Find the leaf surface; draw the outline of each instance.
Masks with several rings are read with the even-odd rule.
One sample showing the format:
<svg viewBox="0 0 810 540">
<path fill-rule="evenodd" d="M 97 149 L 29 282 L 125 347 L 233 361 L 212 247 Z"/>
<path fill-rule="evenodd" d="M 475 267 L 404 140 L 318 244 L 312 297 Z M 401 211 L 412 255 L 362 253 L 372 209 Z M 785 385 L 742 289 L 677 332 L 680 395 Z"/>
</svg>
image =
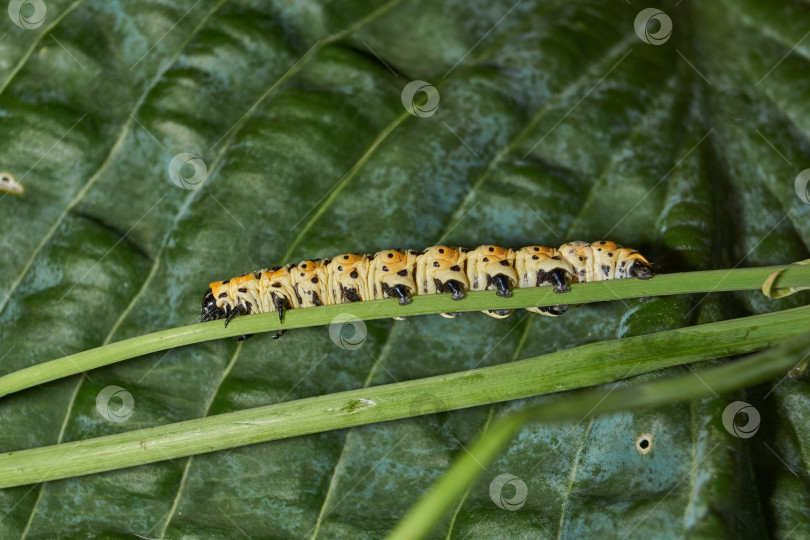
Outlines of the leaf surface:
<svg viewBox="0 0 810 540">
<path fill-rule="evenodd" d="M 777 264 L 809 258 L 810 208 L 794 191 L 794 179 L 810 162 L 810 111 L 802 76 L 810 68 L 809 7 L 799 0 L 664 4 L 675 30 L 666 44 L 650 45 L 633 32 L 638 9 L 621 2 L 279 2 L 61 2 L 49 0 L 44 25 L 27 31 L 4 18 L 0 43 L 0 165 L 25 186 L 25 195 L 0 197 L 4 265 L 0 277 L 0 372 L 5 373 L 81 350 L 197 320 L 207 283 L 278 263 L 393 247 L 560 244 L 568 240 L 612 239 L 643 251 L 660 272 Z M 747 536 L 807 534 L 807 382 L 788 380 L 728 396 L 556 425 L 527 425 L 434 533 L 445 537 Z M 582 306 L 554 319 L 520 312 L 502 321 L 471 313 L 454 320 L 432 317 L 370 322 L 361 348 L 346 351 L 333 343 L 326 328 L 299 329 L 279 339 L 210 342 L 142 357 L 10 396 L 0 406 L 0 450 L 9 451 L 92 437 L 266 404 L 507 362 L 603 339 L 635 335 L 805 304 L 807 292 L 774 301 L 754 292 L 729 295 L 686 296 Z M 266 443 L 125 470 L 0 491 L 0 536 L 34 538 L 67 536 L 224 537 L 377 537 L 386 534 L 441 473 L 494 419 L 555 396 L 544 397 Z M 722 425 L 723 410 L 734 400 L 750 401 L 762 414 L 762 429 L 751 439 L 736 438 Z M 515 474 L 527 487 L 527 499 L 517 511 L 501 510 L 490 497 L 490 482 L 501 473 Z M 415 117 L 403 107 L 402 89 L 412 80 L 428 81 L 441 95 L 435 114 Z M 110 385 L 121 386 L 134 397 L 133 415 L 113 423 L 97 412 L 96 396 Z M 188 190 L 169 178 L 169 163 L 184 152 L 200 159 L 180 170 L 185 179 L 203 179 Z M 640 453 L 635 441 L 649 433 L 651 451 Z"/>
</svg>

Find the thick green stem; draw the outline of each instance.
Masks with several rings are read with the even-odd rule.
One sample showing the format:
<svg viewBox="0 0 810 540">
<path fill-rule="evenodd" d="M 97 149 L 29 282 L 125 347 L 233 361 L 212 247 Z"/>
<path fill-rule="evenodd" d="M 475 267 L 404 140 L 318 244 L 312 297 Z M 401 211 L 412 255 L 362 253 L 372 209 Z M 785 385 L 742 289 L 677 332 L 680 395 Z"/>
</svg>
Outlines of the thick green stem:
<svg viewBox="0 0 810 540">
<path fill-rule="evenodd" d="M 720 270 L 660 275 L 650 280 L 631 279 L 575 284 L 570 292 L 563 295 L 553 293 L 551 287 L 515 289 L 511 298 L 500 298 L 492 291 L 469 293 L 465 300 L 455 303 L 448 294 L 416 296 L 411 305 L 401 306 L 393 299 L 301 309 L 288 311 L 282 325 L 276 313 L 260 314 L 237 318 L 226 328 L 221 320 L 171 329 L 137 337 L 39 364 L 0 377 L 0 397 L 47 382 L 146 354 L 203 341 L 256 333 L 330 324 L 336 316 L 347 313 L 364 320 L 431 314 L 453 311 L 477 311 L 489 309 L 517 308 L 554 305 L 562 303 L 576 304 L 611 300 L 691 293 L 760 289 L 764 281 L 776 271 L 782 271 L 773 286 L 781 288 L 810 286 L 810 265 L 792 265 L 730 270 Z"/>
<path fill-rule="evenodd" d="M 389 539 L 409 539 L 426 537 L 443 516 L 483 472 L 523 424 L 529 421 L 555 421 L 584 418 L 592 415 L 645 407 L 652 407 L 724 393 L 761 382 L 787 371 L 805 358 L 810 348 L 810 333 L 805 333 L 789 342 L 745 359 L 719 367 L 701 371 L 700 378 L 702 384 L 696 384 L 694 375 L 678 376 L 616 390 L 590 390 L 574 393 L 554 402 L 527 409 L 496 422 L 465 453 L 461 453 L 448 470 L 399 522 Z"/>
<path fill-rule="evenodd" d="M 500 365 L 422 379 L 343 392 L 261 407 L 98 438 L 15 452 L 0 455 L 0 488 L 45 481 L 127 467 L 295 436 L 516 399 L 603 383 L 675 365 L 760 350 L 805 332 L 810 325 L 810 306 L 629 338 L 590 344 L 541 356 Z"/>
</svg>

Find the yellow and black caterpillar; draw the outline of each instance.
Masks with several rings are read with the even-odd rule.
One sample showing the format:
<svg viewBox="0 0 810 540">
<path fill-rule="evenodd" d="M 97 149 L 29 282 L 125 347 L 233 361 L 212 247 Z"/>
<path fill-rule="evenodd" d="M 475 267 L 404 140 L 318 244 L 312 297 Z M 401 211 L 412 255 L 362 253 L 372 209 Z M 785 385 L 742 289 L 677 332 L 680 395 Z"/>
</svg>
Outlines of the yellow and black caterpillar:
<svg viewBox="0 0 810 540">
<path fill-rule="evenodd" d="M 224 319 L 226 325 L 237 315 L 278 311 L 281 321 L 285 310 L 315 306 L 348 303 L 396 297 L 401 305 L 409 304 L 413 295 L 450 293 L 455 301 L 464 299 L 466 291 L 495 290 L 498 296 L 510 297 L 512 288 L 552 286 L 557 293 L 568 292 L 570 283 L 597 281 L 634 277 L 645 279 L 652 277 L 651 265 L 638 251 L 607 241 L 589 243 L 578 241 L 564 244 L 558 249 L 539 246 L 529 246 L 514 250 L 486 244 L 471 250 L 436 245 L 420 252 L 412 250 L 384 250 L 373 255 L 342 254 L 331 259 L 303 261 L 297 264 L 265 269 L 227 280 L 212 282 L 203 299 L 201 322 Z M 529 311 L 551 316 L 561 315 L 569 307 L 565 305 L 530 307 Z M 497 318 L 508 317 L 512 309 L 486 310 L 487 315 Z M 446 317 L 455 317 L 459 313 L 442 313 Z"/>
</svg>

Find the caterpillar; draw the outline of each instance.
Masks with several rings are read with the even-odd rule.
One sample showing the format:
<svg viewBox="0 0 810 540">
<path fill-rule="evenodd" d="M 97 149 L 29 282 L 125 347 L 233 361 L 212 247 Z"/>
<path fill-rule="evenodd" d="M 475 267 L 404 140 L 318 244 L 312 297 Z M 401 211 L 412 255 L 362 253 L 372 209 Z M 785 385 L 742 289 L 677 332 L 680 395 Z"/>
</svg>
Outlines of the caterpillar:
<svg viewBox="0 0 810 540">
<path fill-rule="evenodd" d="M 381 251 L 372 256 L 347 253 L 325 260 L 307 260 L 294 264 L 264 269 L 226 280 L 212 282 L 203 297 L 201 322 L 224 319 L 226 326 L 235 316 L 277 311 L 281 322 L 285 310 L 395 297 L 401 305 L 409 304 L 413 295 L 449 293 L 454 300 L 464 300 L 467 291 L 494 290 L 499 297 L 510 297 L 513 288 L 551 286 L 556 293 L 569 292 L 571 283 L 598 281 L 635 277 L 648 280 L 653 275 L 651 265 L 639 252 L 608 241 L 589 243 L 576 241 L 564 244 L 558 249 L 539 246 L 529 246 L 514 250 L 491 245 L 483 245 L 471 250 L 438 245 L 421 251 L 392 249 Z M 528 307 L 528 311 L 548 316 L 559 316 L 569 308 L 567 304 L 552 306 Z M 484 310 L 485 315 L 503 319 L 513 313 L 511 309 Z M 461 313 L 441 313 L 443 317 L 453 318 Z"/>
</svg>

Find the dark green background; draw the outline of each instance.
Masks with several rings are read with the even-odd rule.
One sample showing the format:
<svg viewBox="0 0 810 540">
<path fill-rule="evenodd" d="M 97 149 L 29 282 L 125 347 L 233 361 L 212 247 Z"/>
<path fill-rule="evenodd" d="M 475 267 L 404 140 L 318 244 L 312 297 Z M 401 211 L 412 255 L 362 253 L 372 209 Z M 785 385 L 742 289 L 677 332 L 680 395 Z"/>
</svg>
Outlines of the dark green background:
<svg viewBox="0 0 810 540">
<path fill-rule="evenodd" d="M 0 275 L 0 374 L 107 343 L 196 321 L 206 283 L 280 262 L 392 247 L 425 247 L 438 241 L 467 246 L 493 242 L 511 246 L 611 239 L 642 250 L 661 272 L 778 264 L 808 258 L 810 207 L 795 195 L 793 179 L 810 164 L 810 5 L 805 1 L 686 1 L 661 4 L 675 27 L 670 41 L 658 46 L 642 42 L 632 24 L 645 3 L 581 1 L 316 2 L 287 1 L 47 1 L 44 25 L 25 31 L 0 12 L 0 165 L 25 185 L 25 195 L 0 197 L 2 268 Z M 555 426 L 527 425 L 436 532 L 436 536 L 465 537 L 809 537 L 807 383 L 787 380 L 733 395 Z M 664 298 L 583 306 L 555 320 L 520 312 L 503 322 L 473 313 L 451 321 L 434 316 L 369 323 L 367 341 L 354 352 L 335 347 L 325 327 L 293 331 L 277 342 L 261 335 L 240 345 L 228 339 L 150 355 L 16 394 L 0 401 L 0 450 L 9 451 L 87 438 L 309 396 L 490 365 L 602 340 L 806 304 L 806 293 L 778 301 L 752 293 Z M 86 477 L 0 491 L 0 538 L 103 537 L 378 537 L 385 534 L 488 423 L 541 398 L 273 442 Z M 751 439 L 736 439 L 722 427 L 721 411 L 736 398 L 748 401 L 762 413 L 761 430 Z M 96 413 L 95 396 L 108 385 L 122 385 L 135 399 L 134 413 L 127 422 L 112 424 Z M 410 116 L 399 99 L 403 87 L 415 78 L 435 85 L 442 99 L 434 116 Z M 499 509 L 489 498 L 489 482 L 506 471 L 527 483 L 528 499 L 516 513 Z M 173 185 L 166 168 L 181 151 L 198 154 L 209 172 L 199 191 Z M 633 444 L 640 433 L 653 434 L 653 450 L 642 457 Z"/>
</svg>

